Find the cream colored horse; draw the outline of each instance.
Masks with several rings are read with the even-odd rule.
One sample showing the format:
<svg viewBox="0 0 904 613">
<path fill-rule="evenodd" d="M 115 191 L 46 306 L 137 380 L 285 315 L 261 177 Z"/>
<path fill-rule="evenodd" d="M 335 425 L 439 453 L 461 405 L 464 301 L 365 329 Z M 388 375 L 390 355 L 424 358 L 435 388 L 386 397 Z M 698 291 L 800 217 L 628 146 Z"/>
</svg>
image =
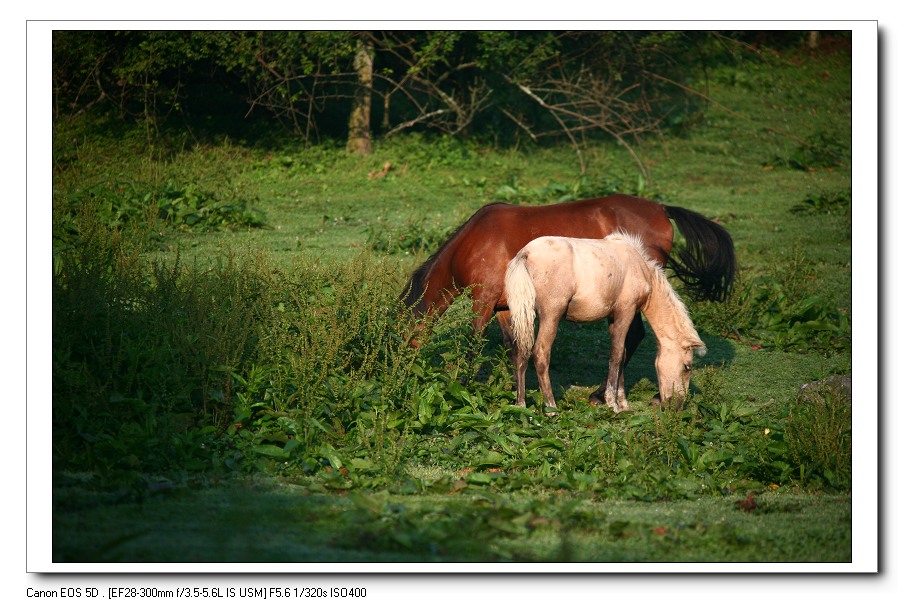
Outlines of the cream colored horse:
<svg viewBox="0 0 904 613">
<path fill-rule="evenodd" d="M 662 403 L 680 406 L 688 390 L 693 354 L 704 356 L 706 349 L 695 330 L 684 304 L 673 290 L 661 267 L 647 256 L 639 238 L 617 232 L 604 239 L 578 239 L 562 237 L 542 237 L 529 242 L 509 263 L 505 278 L 505 290 L 511 317 L 514 349 L 512 356 L 516 374 L 518 406 L 525 406 L 525 374 L 531 353 L 547 407 L 556 408 L 548 373 L 550 353 L 559 322 L 563 317 L 573 322 L 590 322 L 608 318 L 611 341 L 611 350 L 608 377 L 593 396 L 601 398 L 617 413 L 629 409 L 624 387 L 625 339 L 629 327 L 638 310 L 644 314 L 658 340 L 658 351 L 655 363 Z M 539 315 L 538 333 L 534 343 L 534 316 Z"/>
</svg>

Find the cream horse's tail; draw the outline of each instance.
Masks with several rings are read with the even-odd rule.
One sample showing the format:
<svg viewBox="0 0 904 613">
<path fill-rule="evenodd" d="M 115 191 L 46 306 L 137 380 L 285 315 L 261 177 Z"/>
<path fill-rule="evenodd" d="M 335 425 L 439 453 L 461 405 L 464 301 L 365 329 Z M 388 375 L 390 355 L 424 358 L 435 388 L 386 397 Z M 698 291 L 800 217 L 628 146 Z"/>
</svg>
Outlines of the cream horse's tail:
<svg viewBox="0 0 904 613">
<path fill-rule="evenodd" d="M 505 291 L 510 312 L 512 333 L 516 349 L 519 355 L 526 358 L 531 355 L 534 342 L 534 332 L 536 291 L 525 263 L 527 255 L 519 252 L 507 267 L 505 278 Z"/>
</svg>

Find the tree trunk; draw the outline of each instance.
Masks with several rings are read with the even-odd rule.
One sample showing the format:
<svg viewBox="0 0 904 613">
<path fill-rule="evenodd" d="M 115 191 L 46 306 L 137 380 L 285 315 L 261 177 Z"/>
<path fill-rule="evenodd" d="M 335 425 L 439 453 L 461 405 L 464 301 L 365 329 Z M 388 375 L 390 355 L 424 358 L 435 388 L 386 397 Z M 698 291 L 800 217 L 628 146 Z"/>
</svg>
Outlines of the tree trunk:
<svg viewBox="0 0 904 613">
<path fill-rule="evenodd" d="M 814 50 L 818 48 L 819 44 L 819 31 L 809 31 L 808 38 L 808 49 Z"/>
<path fill-rule="evenodd" d="M 358 84 L 349 120 L 349 132 L 347 144 L 347 151 L 354 154 L 369 155 L 372 151 L 370 127 L 371 103 L 373 79 L 373 66 L 374 52 L 372 43 L 359 39 L 357 45 L 357 50 L 354 62 L 354 66 L 358 76 Z"/>
</svg>

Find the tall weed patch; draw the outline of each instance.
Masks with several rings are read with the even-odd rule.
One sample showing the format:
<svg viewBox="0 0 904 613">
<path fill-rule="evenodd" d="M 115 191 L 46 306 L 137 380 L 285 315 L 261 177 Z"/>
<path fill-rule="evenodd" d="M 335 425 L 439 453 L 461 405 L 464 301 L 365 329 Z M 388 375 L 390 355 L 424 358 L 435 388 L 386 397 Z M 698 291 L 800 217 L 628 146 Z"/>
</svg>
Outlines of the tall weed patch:
<svg viewBox="0 0 904 613">
<path fill-rule="evenodd" d="M 332 470 L 392 474 L 411 449 L 406 436 L 443 425 L 453 410 L 484 411 L 485 397 L 466 389 L 459 380 L 473 377 L 493 359 L 483 356 L 484 338 L 472 335 L 468 310 L 458 309 L 435 324 L 425 346 L 418 351 L 406 341 L 410 320 L 397 299 L 399 272 L 365 252 L 350 263 L 330 265 L 304 259 L 288 270 L 277 270 L 263 254 L 226 252 L 211 263 L 148 260 L 141 255 L 141 241 L 129 242 L 124 231 L 84 221 L 75 248 L 62 252 L 53 292 L 53 410 L 55 462 L 58 466 L 114 473 L 118 471 L 227 470 Z M 508 374 L 492 376 L 494 394 L 508 394 Z"/>
<path fill-rule="evenodd" d="M 831 488 L 847 488 L 851 487 L 852 465 L 852 403 L 849 395 L 845 394 L 841 386 L 830 381 L 817 386 L 816 391 L 803 394 L 791 409 L 786 428 L 786 436 L 793 461 L 799 468 L 800 481 L 821 481 Z"/>
<path fill-rule="evenodd" d="M 244 436 L 254 442 L 256 452 L 275 457 L 315 456 L 342 440 L 363 411 L 387 409 L 407 379 L 411 350 L 404 341 L 397 317 L 393 277 L 373 260 L 362 257 L 349 264 L 325 267 L 313 262 L 304 262 L 287 273 L 274 273 L 274 291 L 265 307 L 268 325 L 260 336 L 260 349 L 266 357 L 258 362 L 267 372 L 267 395 L 258 394 L 252 403 L 245 402 L 236 406 L 235 422 L 254 426 L 254 431 L 245 429 Z"/>
<path fill-rule="evenodd" d="M 429 323 L 422 347 L 416 349 L 406 341 L 411 320 L 397 299 L 401 272 L 367 252 L 342 265 L 301 258 L 290 268 L 275 268 L 263 254 L 225 252 L 214 262 L 154 261 L 140 255 L 140 241 L 131 242 L 124 231 L 86 223 L 80 230 L 80 247 L 67 252 L 54 279 L 53 433 L 55 466 L 62 470 L 87 470 L 140 489 L 148 474 L 225 475 L 260 471 L 306 481 L 311 487 L 342 490 L 381 487 L 408 493 L 484 488 L 502 491 L 562 489 L 599 496 L 648 500 L 686 498 L 795 481 L 843 487 L 847 478 L 843 429 L 838 439 L 839 414 L 817 406 L 763 411 L 723 397 L 716 371 L 703 371 L 693 403 L 682 412 L 638 411 L 616 417 L 566 393 L 560 417 L 549 421 L 528 408 L 513 407 L 512 381 L 505 352 L 472 331 L 467 303 L 456 303 L 442 318 Z"/>
<path fill-rule="evenodd" d="M 140 468 L 162 470 L 189 464 L 202 464 L 207 454 L 204 444 L 233 398 L 231 372 L 241 372 L 256 355 L 256 329 L 260 318 L 254 307 L 266 288 L 248 270 L 256 264 L 230 255 L 208 269 L 147 262 L 141 255 L 141 241 L 118 229 L 111 229 L 89 218 L 81 218 L 78 243 L 59 254 L 58 271 L 53 280 L 53 414 L 55 458 L 62 462 L 114 469 Z"/>
</svg>

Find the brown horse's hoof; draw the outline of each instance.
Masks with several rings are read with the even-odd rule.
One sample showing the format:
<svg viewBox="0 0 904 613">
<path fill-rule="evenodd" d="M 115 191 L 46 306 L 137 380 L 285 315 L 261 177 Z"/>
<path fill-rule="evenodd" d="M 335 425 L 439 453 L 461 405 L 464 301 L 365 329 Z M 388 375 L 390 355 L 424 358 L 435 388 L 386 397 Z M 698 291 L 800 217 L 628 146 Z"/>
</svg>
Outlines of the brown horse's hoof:
<svg viewBox="0 0 904 613">
<path fill-rule="evenodd" d="M 657 406 L 657 407 L 662 405 L 661 395 L 656 393 L 650 401 L 650 405 L 653 406 Z"/>
</svg>

